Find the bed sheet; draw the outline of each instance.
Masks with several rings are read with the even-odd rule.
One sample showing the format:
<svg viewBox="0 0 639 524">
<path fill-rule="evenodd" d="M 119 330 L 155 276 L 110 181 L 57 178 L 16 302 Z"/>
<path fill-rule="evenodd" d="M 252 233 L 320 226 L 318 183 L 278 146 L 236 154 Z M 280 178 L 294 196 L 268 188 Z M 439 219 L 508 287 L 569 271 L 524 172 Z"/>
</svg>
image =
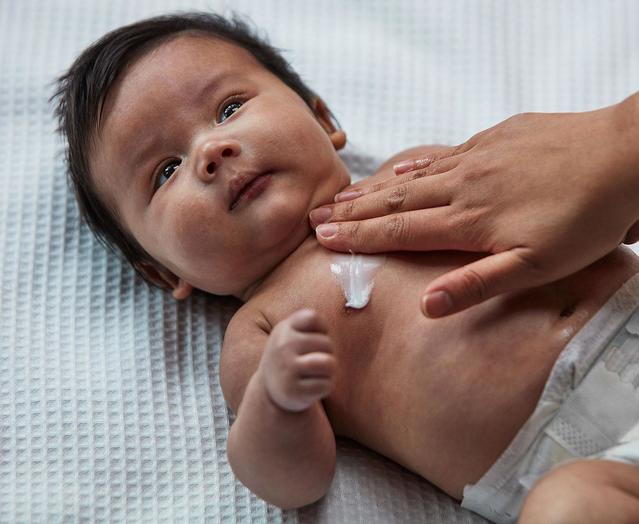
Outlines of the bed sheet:
<svg viewBox="0 0 639 524">
<path fill-rule="evenodd" d="M 639 87 L 639 4 L 631 1 L 579 0 L 551 1 L 431 0 L 325 0 L 321 2 L 277 0 L 195 1 L 163 0 L 0 0 L 0 276 L 0 522 L 369 522 L 475 523 L 484 521 L 423 480 L 395 464 L 347 440 L 340 440 L 335 481 L 325 499 L 300 510 L 283 512 L 256 497 L 234 479 L 226 458 L 225 442 L 231 420 L 222 397 L 218 377 L 219 354 L 224 328 L 239 304 L 232 299 L 214 299 L 198 294 L 182 303 L 140 281 L 126 264 L 103 248 L 79 221 L 77 207 L 65 181 L 65 168 L 48 98 L 53 92 L 51 81 L 69 65 L 75 55 L 105 31 L 139 18 L 175 10 L 206 9 L 247 14 L 263 30 L 336 113 L 351 142 L 343 155 L 355 179 L 370 174 L 383 159 L 400 150 L 422 143 L 454 144 L 518 111 L 584 111 L 617 102 Z"/>
</svg>

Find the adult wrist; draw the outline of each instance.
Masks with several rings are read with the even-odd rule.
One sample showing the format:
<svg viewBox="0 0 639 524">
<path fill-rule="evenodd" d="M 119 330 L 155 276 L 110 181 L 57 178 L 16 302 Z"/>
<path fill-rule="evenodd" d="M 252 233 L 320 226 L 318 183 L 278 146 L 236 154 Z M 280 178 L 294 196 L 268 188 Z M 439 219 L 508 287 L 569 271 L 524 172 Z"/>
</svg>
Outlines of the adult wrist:
<svg viewBox="0 0 639 524">
<path fill-rule="evenodd" d="M 596 164 L 597 182 L 590 188 L 591 198 L 597 200 L 605 199 L 609 206 L 611 226 L 625 228 L 621 237 L 639 220 L 639 92 L 616 104 L 588 113 L 592 117 L 587 127 L 591 129 L 595 141 L 592 146 L 593 160 Z"/>
<path fill-rule="evenodd" d="M 613 114 L 615 130 L 619 137 L 619 153 L 623 159 L 622 164 L 623 170 L 627 175 L 626 182 L 628 191 L 637 199 L 638 203 L 637 207 L 639 216 L 639 91 L 615 105 Z"/>
</svg>

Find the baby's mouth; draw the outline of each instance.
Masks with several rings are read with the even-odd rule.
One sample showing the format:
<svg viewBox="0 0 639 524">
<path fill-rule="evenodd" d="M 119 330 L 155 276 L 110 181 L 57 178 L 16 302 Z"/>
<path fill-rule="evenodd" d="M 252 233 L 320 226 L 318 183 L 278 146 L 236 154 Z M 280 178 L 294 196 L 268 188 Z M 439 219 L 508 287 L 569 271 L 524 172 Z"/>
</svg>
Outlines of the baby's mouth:
<svg viewBox="0 0 639 524">
<path fill-rule="evenodd" d="M 246 174 L 240 175 L 232 179 L 229 185 L 230 198 L 229 211 L 231 211 L 242 201 L 258 195 L 263 190 L 270 179 L 271 172 L 265 172 L 261 174 Z"/>
</svg>

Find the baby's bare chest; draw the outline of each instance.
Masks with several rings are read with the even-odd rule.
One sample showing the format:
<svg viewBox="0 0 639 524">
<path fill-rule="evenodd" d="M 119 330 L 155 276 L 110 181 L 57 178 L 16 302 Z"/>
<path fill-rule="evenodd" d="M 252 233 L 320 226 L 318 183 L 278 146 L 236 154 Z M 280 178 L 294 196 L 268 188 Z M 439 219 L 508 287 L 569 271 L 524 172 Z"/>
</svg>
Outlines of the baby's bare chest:
<svg viewBox="0 0 639 524">
<path fill-rule="evenodd" d="M 358 420 L 379 420 L 380 414 L 405 410 L 405 399 L 422 395 L 428 389 L 416 376 L 426 377 L 444 361 L 448 367 L 445 372 L 452 372 L 450 360 L 456 358 L 462 345 L 469 346 L 462 333 L 459 316 L 435 321 L 424 317 L 421 313 L 419 305 L 423 290 L 430 281 L 453 263 L 443 264 L 440 258 L 428 257 L 428 261 L 405 255 L 386 254 L 382 259 L 376 258 L 374 266 L 365 279 L 370 291 L 364 307 L 352 307 L 347 305 L 352 298 L 344 278 L 335 269 L 339 262 L 344 273 L 352 269 L 344 261 L 347 256 L 323 252 L 312 258 L 312 263 L 301 263 L 289 268 L 278 289 L 273 289 L 269 300 L 267 318 L 273 326 L 298 309 L 308 308 L 316 310 L 326 324 L 338 362 L 335 389 L 324 403 L 336 433 L 351 434 L 359 431 Z M 365 258 L 359 269 L 369 260 Z M 449 348 L 458 348 L 454 354 Z"/>
<path fill-rule="evenodd" d="M 471 480 L 493 462 L 532 411 L 555 359 L 570 337 L 600 305 L 606 294 L 597 297 L 581 296 L 574 290 L 584 286 L 547 286 L 524 292 L 495 298 L 464 312 L 437 320 L 424 318 L 418 304 L 428 283 L 442 273 L 471 261 L 473 255 L 446 254 L 417 256 L 405 255 L 387 255 L 384 264 L 376 273 L 367 305 L 360 309 L 347 307 L 344 290 L 330 268 L 331 254 L 317 253 L 303 264 L 289 269 L 265 310 L 271 324 L 277 323 L 299 308 L 314 308 L 326 322 L 338 362 L 334 391 L 322 402 L 336 434 L 351 438 L 445 486 L 447 467 L 455 457 L 466 457 L 466 464 L 458 468 L 460 478 L 454 481 L 460 485 Z M 485 436 L 480 446 L 474 436 L 479 433 Z M 566 319 L 562 311 L 575 311 Z"/>
<path fill-rule="evenodd" d="M 377 438 L 392 428 L 397 431 L 407 423 L 397 425 L 398 420 L 410 420 L 415 428 L 435 417 L 454 416 L 454 404 L 464 401 L 468 406 L 471 394 L 480 402 L 482 398 L 495 396 L 520 374 L 512 371 L 515 365 L 523 375 L 531 367 L 543 368 L 534 352 L 525 357 L 523 348 L 513 352 L 512 347 L 529 348 L 549 345 L 537 335 L 547 330 L 552 319 L 551 307 L 537 308 L 532 313 L 512 313 L 514 308 L 505 309 L 494 301 L 460 314 L 438 320 L 428 319 L 421 314 L 419 304 L 423 291 L 429 282 L 442 273 L 471 259 L 472 255 L 454 254 L 421 256 L 388 254 L 371 279 L 370 297 L 364 308 L 347 307 L 348 296 L 342 283 L 331 267 L 336 259 L 332 253 L 321 252 L 289 268 L 268 303 L 268 318 L 272 326 L 303 307 L 315 309 L 326 323 L 338 363 L 334 391 L 323 403 L 336 433 L 365 440 L 377 431 Z M 494 377 L 486 384 L 486 376 Z"/>
</svg>

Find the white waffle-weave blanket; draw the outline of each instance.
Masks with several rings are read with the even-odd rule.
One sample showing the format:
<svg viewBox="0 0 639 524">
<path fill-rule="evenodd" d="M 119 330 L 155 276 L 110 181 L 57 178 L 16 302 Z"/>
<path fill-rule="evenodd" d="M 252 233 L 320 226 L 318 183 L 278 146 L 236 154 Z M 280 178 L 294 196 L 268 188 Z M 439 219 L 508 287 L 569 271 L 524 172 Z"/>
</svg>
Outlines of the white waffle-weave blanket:
<svg viewBox="0 0 639 524">
<path fill-rule="evenodd" d="M 256 498 L 234 479 L 224 452 L 229 420 L 218 382 L 219 350 L 224 328 L 238 303 L 227 300 L 208 301 L 200 294 L 181 304 L 137 279 L 131 269 L 105 250 L 78 221 L 77 207 L 65 183 L 65 171 L 49 105 L 50 83 L 85 46 L 111 28 L 145 17 L 178 9 L 233 9 L 250 15 L 332 108 L 352 141 L 344 156 L 356 177 L 370 174 L 376 164 L 395 152 L 420 143 L 457 143 L 514 113 L 525 111 L 580 111 L 616 102 L 639 88 L 639 4 L 632 1 L 553 0 L 500 2 L 489 0 L 324 0 L 320 2 L 281 0 L 188 1 L 168 0 L 0 0 L 0 363 L 0 522 L 282 522 L 481 522 L 480 518 L 460 509 L 454 501 L 404 469 L 349 442 L 340 442 L 338 470 L 332 489 L 322 501 L 302 510 L 284 513 Z"/>
</svg>

